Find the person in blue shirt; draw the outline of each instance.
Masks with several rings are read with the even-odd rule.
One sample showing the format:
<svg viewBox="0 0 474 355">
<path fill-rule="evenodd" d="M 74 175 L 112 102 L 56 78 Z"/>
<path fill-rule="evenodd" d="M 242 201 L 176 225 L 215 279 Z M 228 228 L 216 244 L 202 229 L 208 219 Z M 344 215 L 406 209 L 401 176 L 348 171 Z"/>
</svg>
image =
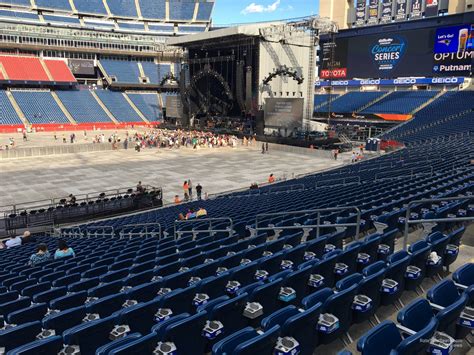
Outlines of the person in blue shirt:
<svg viewBox="0 0 474 355">
<path fill-rule="evenodd" d="M 55 253 L 54 258 L 54 259 L 58 259 L 70 256 L 75 256 L 74 250 L 70 247 L 67 244 L 65 240 L 60 239 L 58 242 L 58 248 Z"/>
<path fill-rule="evenodd" d="M 34 266 L 38 264 L 46 261 L 50 259 L 50 254 L 48 250 L 47 245 L 43 243 L 42 243 L 37 246 L 37 252 L 31 256 L 29 261 L 29 265 Z"/>
</svg>

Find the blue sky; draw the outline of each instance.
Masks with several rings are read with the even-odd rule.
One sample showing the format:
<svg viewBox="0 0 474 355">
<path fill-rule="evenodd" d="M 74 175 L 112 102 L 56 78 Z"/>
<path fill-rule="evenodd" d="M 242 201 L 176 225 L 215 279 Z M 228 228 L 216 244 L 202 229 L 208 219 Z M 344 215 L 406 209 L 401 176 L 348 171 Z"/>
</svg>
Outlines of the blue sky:
<svg viewBox="0 0 474 355">
<path fill-rule="evenodd" d="M 319 0 L 215 0 L 215 4 L 212 16 L 214 24 L 225 24 L 266 21 L 306 16 L 316 14 L 319 7 Z"/>
</svg>

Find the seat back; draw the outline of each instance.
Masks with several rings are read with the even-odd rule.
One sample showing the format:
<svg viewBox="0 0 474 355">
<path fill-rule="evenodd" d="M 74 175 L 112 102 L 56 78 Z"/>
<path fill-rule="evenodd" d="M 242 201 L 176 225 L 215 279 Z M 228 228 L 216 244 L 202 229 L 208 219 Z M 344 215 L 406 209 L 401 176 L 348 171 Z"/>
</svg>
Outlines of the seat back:
<svg viewBox="0 0 474 355">
<path fill-rule="evenodd" d="M 194 315 L 173 323 L 168 326 L 164 333 L 164 337 L 160 340 L 167 342 L 169 341 L 174 343 L 177 349 L 178 353 L 187 354 L 200 354 L 205 352 L 206 339 L 202 335 L 202 331 L 205 325 L 207 318 L 207 312 L 203 311 Z M 189 339 L 193 339 L 192 343 Z"/>
<path fill-rule="evenodd" d="M 430 302 L 434 303 L 443 307 L 447 307 L 457 301 L 460 297 L 459 293 L 456 286 L 452 280 L 445 280 L 440 282 L 427 291 L 427 297 Z"/>
<path fill-rule="evenodd" d="M 233 354 L 238 355 L 243 355 L 266 354 L 271 354 L 276 344 L 280 331 L 280 326 L 275 326 L 264 333 L 259 335 L 256 337 L 243 342 L 236 347 Z"/>
<path fill-rule="evenodd" d="M 323 303 L 322 312 L 332 314 L 339 319 L 339 329 L 344 332 L 347 331 L 351 324 L 352 320 L 352 315 L 351 308 L 354 297 L 357 291 L 358 285 L 353 285 L 353 286 L 332 295 L 328 297 L 326 301 Z"/>
<path fill-rule="evenodd" d="M 303 312 L 301 312 L 289 317 L 284 323 L 281 329 L 282 336 L 289 336 L 297 340 L 300 345 L 300 355 L 311 355 L 318 344 L 318 334 L 317 325 L 321 311 L 322 303 L 318 303 Z"/>
<path fill-rule="evenodd" d="M 62 311 L 71 308 L 77 307 L 85 303 L 87 296 L 87 291 L 82 291 L 80 292 L 72 293 L 55 299 L 50 302 L 51 309 Z"/>
<path fill-rule="evenodd" d="M 231 334 L 216 343 L 212 348 L 212 355 L 233 354 L 234 349 L 240 344 L 244 342 L 257 336 L 258 334 L 253 327 L 246 327 Z"/>
<path fill-rule="evenodd" d="M 416 332 L 417 332 L 426 327 L 434 316 L 433 311 L 429 303 L 426 299 L 417 299 L 404 308 L 398 313 L 397 317 L 397 321 L 402 325 Z"/>
<path fill-rule="evenodd" d="M 227 301 L 225 301 L 215 307 L 214 307 L 208 319 L 222 322 L 224 326 L 224 330 L 226 334 L 230 334 L 235 331 L 241 329 L 245 327 L 247 323 L 247 319 L 242 316 L 243 312 L 248 301 L 248 293 L 243 293 Z"/>
<path fill-rule="evenodd" d="M 297 308 L 293 305 L 289 305 L 276 311 L 263 319 L 262 320 L 261 325 L 264 331 L 271 329 L 273 326 L 277 325 L 282 326 L 288 318 L 292 316 L 300 313 Z"/>
<path fill-rule="evenodd" d="M 469 286 L 474 285 L 474 263 L 469 263 L 459 268 L 453 273 L 452 278 L 455 282 L 465 286 Z"/>
<path fill-rule="evenodd" d="M 160 303 L 160 308 L 168 308 L 172 310 L 173 314 L 188 313 L 193 313 L 194 309 L 192 302 L 196 293 L 196 286 L 191 286 L 184 289 L 178 289 L 164 295 L 162 300 Z"/>
<path fill-rule="evenodd" d="M 47 305 L 44 302 L 39 304 L 35 304 L 32 306 L 25 308 L 19 310 L 11 313 L 8 316 L 8 324 L 22 324 L 30 322 L 37 321 L 42 319 L 46 313 L 48 309 Z"/>
<path fill-rule="evenodd" d="M 431 320 L 425 327 L 415 334 L 408 337 L 401 341 L 397 348 L 396 347 L 397 354 L 403 355 L 422 354 L 426 352 L 430 345 L 430 340 L 434 334 L 436 330 L 438 325 L 438 321 L 436 318 L 432 318 Z"/>
<path fill-rule="evenodd" d="M 375 327 L 371 329 L 358 340 L 357 347 L 358 351 L 363 355 L 389 354 L 399 345 L 402 340 L 402 338 L 395 324 L 392 321 L 386 320 Z"/>
<path fill-rule="evenodd" d="M 254 289 L 250 296 L 250 302 L 257 302 L 263 306 L 263 312 L 267 315 L 272 313 L 278 309 L 280 302 L 278 298 L 283 281 L 282 279 L 278 279 L 269 283 L 258 287 Z"/>
<path fill-rule="evenodd" d="M 19 325 L 15 327 L 6 329 L 0 332 L 0 347 L 4 348 L 6 353 L 7 352 L 24 344 L 29 342 L 33 342 L 41 331 L 41 322 L 37 321 Z"/>
<path fill-rule="evenodd" d="M 109 354 L 113 349 L 121 348 L 120 347 L 128 344 L 142 337 L 140 333 L 131 333 L 121 338 L 119 338 L 107 344 L 100 347 L 96 350 L 96 355 L 105 355 Z"/>
<path fill-rule="evenodd" d="M 47 338 L 34 341 L 21 346 L 14 349 L 9 352 L 10 355 L 44 355 L 55 354 L 59 353 L 63 346 L 63 341 L 61 336 L 52 336 Z"/>
<path fill-rule="evenodd" d="M 140 354 L 152 354 L 156 347 L 158 341 L 158 337 L 154 332 L 136 339 L 132 339 L 114 348 L 107 352 L 107 354 L 112 355 L 117 355 Z"/>
<path fill-rule="evenodd" d="M 126 308 L 121 311 L 118 317 L 117 324 L 125 324 L 129 326 L 132 332 L 137 332 L 141 334 L 148 334 L 153 326 L 156 322 L 156 318 L 155 315 L 158 309 L 159 305 L 157 300 L 153 300 L 151 301 L 137 304 Z"/>
<path fill-rule="evenodd" d="M 66 345 L 79 345 L 81 354 L 94 354 L 97 348 L 104 345 L 109 342 L 109 335 L 114 325 L 114 317 L 107 317 L 109 318 L 100 319 L 80 324 L 68 329 L 63 332 L 63 340 Z"/>
<path fill-rule="evenodd" d="M 70 309 L 69 309 L 62 312 L 50 314 L 43 319 L 43 329 L 54 330 L 56 334 L 62 334 L 65 330 L 70 328 L 82 322 L 86 315 L 86 306 L 82 306 Z"/>
</svg>

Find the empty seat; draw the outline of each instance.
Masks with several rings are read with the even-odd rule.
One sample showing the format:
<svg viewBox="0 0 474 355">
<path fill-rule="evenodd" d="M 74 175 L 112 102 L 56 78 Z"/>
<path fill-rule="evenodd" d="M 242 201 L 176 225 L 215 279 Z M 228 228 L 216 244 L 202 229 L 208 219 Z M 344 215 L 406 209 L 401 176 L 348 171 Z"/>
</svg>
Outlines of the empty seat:
<svg viewBox="0 0 474 355">
<path fill-rule="evenodd" d="M 123 337 L 116 339 L 113 341 L 102 346 L 97 349 L 95 354 L 98 355 L 105 355 L 109 354 L 115 349 L 119 349 L 123 346 L 128 344 L 136 340 L 141 338 L 142 336 L 141 334 L 137 332 L 138 333 L 130 333 Z"/>
<path fill-rule="evenodd" d="M 97 348 L 104 345 L 109 342 L 109 335 L 114 325 L 114 317 L 109 317 L 107 318 L 101 319 L 88 322 L 78 325 L 64 331 L 63 336 L 64 344 L 70 346 L 78 346 L 81 354 L 89 355 L 90 354 L 94 354 Z"/>
<path fill-rule="evenodd" d="M 396 324 L 388 320 L 384 321 L 369 331 L 362 337 L 359 340 L 357 346 L 362 355 L 389 355 L 393 353 L 407 355 L 424 353 L 428 349 L 430 340 L 436 330 L 437 320 L 433 318 L 425 328 L 413 335 L 403 338 L 397 328 Z"/>
<path fill-rule="evenodd" d="M 7 318 L 9 324 L 22 324 L 37 321 L 42 319 L 46 313 L 48 309 L 47 305 L 44 303 L 40 303 L 9 313 Z"/>
<path fill-rule="evenodd" d="M 19 325 L 15 327 L 5 329 L 0 331 L 0 347 L 4 348 L 6 353 L 7 352 L 24 344 L 31 342 L 35 340 L 37 335 L 41 332 L 41 322 L 37 321 Z"/>
<path fill-rule="evenodd" d="M 61 336 L 52 336 L 47 338 L 33 341 L 9 351 L 8 354 L 11 355 L 44 355 L 55 354 L 59 353 L 63 346 L 63 340 Z"/>
<path fill-rule="evenodd" d="M 65 330 L 70 328 L 76 325 L 81 323 L 86 316 L 86 309 L 84 305 L 79 307 L 73 308 L 57 313 L 53 313 L 47 316 L 43 320 L 43 328 L 49 330 L 53 330 L 57 334 L 62 334 Z"/>
<path fill-rule="evenodd" d="M 66 295 L 52 300 L 49 304 L 50 304 L 51 309 L 62 311 L 71 308 L 77 307 L 85 303 L 88 296 L 86 291 L 79 291 L 81 292 L 71 293 Z"/>
</svg>

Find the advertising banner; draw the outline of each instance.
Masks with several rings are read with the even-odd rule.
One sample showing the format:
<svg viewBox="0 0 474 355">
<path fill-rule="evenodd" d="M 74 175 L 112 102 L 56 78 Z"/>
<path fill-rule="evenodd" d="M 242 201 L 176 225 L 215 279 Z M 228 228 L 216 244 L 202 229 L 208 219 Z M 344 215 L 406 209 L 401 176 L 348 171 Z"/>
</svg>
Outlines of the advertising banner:
<svg viewBox="0 0 474 355">
<path fill-rule="evenodd" d="M 422 18 L 422 0 L 412 0 L 410 14 L 410 19 L 418 19 Z"/>
<path fill-rule="evenodd" d="M 393 4 L 392 0 L 381 0 L 381 17 L 380 22 L 383 23 L 388 23 L 392 21 L 392 16 Z"/>
<path fill-rule="evenodd" d="M 265 112 L 264 110 L 265 127 L 269 127 L 276 128 L 283 127 L 291 129 L 302 127 L 303 111 L 304 98 L 266 98 L 265 101 Z"/>
<path fill-rule="evenodd" d="M 366 0 L 357 0 L 356 5 L 356 16 L 355 25 L 358 26 L 362 26 L 365 24 L 366 12 Z"/>
<path fill-rule="evenodd" d="M 455 26 L 438 28 L 435 35 L 434 54 L 433 73 L 443 75 L 459 75 L 463 73 L 472 73 L 474 58 L 474 52 L 472 40 L 473 32 L 473 25 L 462 25 L 460 26 Z"/>
<path fill-rule="evenodd" d="M 425 17 L 434 17 L 438 15 L 438 0 L 425 0 L 426 2 L 425 13 Z"/>
<path fill-rule="evenodd" d="M 396 0 L 395 19 L 397 21 L 405 21 L 407 17 L 407 9 L 408 5 L 407 1 L 409 0 Z"/>
<path fill-rule="evenodd" d="M 376 24 L 378 23 L 379 9 L 379 0 L 369 0 L 368 13 L 368 24 Z"/>
<path fill-rule="evenodd" d="M 72 73 L 76 75 L 84 75 L 88 76 L 91 75 L 95 75 L 94 61 L 90 60 L 70 59 L 68 61 L 68 65 Z"/>
<path fill-rule="evenodd" d="M 315 87 L 338 86 L 342 87 L 345 86 L 358 87 L 367 85 L 388 86 L 401 86 L 424 85 L 459 85 L 464 83 L 464 78 L 460 77 L 441 77 L 439 78 L 408 78 L 386 79 L 374 79 L 352 80 L 337 80 L 329 81 L 325 80 L 315 82 Z"/>
</svg>

